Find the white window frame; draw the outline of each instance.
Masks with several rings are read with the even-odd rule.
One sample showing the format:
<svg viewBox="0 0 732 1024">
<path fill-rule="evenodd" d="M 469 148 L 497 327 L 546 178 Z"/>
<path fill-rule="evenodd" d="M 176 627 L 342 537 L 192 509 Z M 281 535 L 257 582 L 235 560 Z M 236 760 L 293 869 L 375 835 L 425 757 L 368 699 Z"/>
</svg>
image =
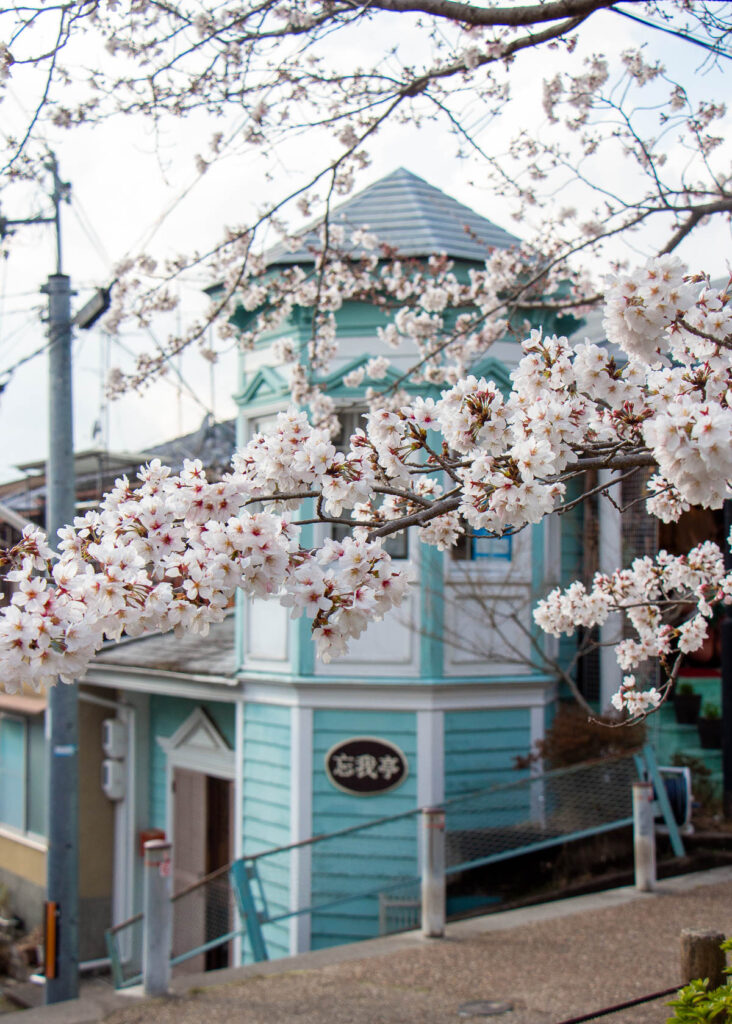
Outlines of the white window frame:
<svg viewBox="0 0 732 1024">
<path fill-rule="evenodd" d="M 10 721 L 22 724 L 23 730 L 22 787 L 22 813 L 23 823 L 22 827 L 0 820 L 0 836 L 20 841 L 29 846 L 42 851 L 47 850 L 47 841 L 45 836 L 28 828 L 29 814 L 29 798 L 30 794 L 29 773 L 31 765 L 30 754 L 30 733 L 31 717 L 27 715 L 17 714 L 1 711 L 0 716 L 0 729 L 3 721 Z M 44 771 L 43 785 L 46 784 Z"/>
</svg>

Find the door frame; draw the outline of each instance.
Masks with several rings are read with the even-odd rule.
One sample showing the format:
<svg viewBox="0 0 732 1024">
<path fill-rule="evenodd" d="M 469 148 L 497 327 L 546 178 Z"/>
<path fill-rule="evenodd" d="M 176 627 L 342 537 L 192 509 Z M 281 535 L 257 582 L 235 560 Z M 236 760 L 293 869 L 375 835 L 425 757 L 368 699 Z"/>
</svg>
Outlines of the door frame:
<svg viewBox="0 0 732 1024">
<path fill-rule="evenodd" d="M 175 831 L 173 791 L 174 771 L 178 768 L 224 779 L 236 783 L 236 763 L 235 752 L 205 710 L 199 706 L 169 738 L 157 737 L 157 743 L 166 754 L 166 837 L 173 844 Z M 235 850 L 236 821 L 232 821 L 231 848 Z M 175 860 L 175 845 L 171 855 Z"/>
</svg>

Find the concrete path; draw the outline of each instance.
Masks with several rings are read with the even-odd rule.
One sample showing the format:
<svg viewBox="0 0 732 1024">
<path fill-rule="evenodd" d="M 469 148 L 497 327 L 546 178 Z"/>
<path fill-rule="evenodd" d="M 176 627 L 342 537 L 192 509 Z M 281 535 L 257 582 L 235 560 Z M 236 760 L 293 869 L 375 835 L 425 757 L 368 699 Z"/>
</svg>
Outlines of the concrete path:
<svg viewBox="0 0 732 1024">
<path fill-rule="evenodd" d="M 169 1000 L 144 1000 L 139 992 L 115 993 L 102 982 L 87 983 L 81 999 L 21 1013 L 22 1024 L 83 1024 L 107 1020 L 107 1024 L 439 1024 L 481 1024 L 477 1016 L 460 1017 L 462 1004 L 478 1001 L 509 1002 L 513 1009 L 498 1016 L 480 1019 L 508 1024 L 551 1024 L 679 983 L 679 936 L 682 928 L 712 928 L 732 936 L 732 866 L 664 880 L 654 894 L 641 894 L 629 887 L 480 917 L 449 925 L 445 940 L 425 940 L 417 933 L 409 933 L 271 962 L 176 978 Z M 666 999 L 608 1016 L 610 1024 L 662 1024 L 670 1014 Z"/>
</svg>

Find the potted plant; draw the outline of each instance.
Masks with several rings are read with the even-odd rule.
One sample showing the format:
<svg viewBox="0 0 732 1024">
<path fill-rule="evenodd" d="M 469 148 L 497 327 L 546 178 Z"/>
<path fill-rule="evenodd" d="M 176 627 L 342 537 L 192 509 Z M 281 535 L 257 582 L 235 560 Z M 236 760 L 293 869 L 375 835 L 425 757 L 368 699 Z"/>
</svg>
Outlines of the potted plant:
<svg viewBox="0 0 732 1024">
<path fill-rule="evenodd" d="M 674 708 L 677 723 L 693 725 L 697 723 L 702 700 L 701 695 L 695 692 L 691 684 L 685 682 L 679 684 L 675 691 L 674 700 Z"/>
<path fill-rule="evenodd" d="M 719 749 L 722 745 L 722 722 L 719 709 L 716 705 L 708 703 L 704 705 L 703 711 L 697 722 L 697 726 L 699 734 L 700 744 L 703 749 Z"/>
</svg>

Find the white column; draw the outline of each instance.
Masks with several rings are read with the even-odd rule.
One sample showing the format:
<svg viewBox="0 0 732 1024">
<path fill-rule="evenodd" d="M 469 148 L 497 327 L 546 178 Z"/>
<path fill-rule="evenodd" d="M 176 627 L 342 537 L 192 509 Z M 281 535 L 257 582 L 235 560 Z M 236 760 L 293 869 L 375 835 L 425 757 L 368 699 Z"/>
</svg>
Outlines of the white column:
<svg viewBox="0 0 732 1024">
<path fill-rule="evenodd" d="M 235 769 L 233 802 L 234 808 L 234 819 L 231 825 L 233 829 L 233 856 L 236 861 L 243 856 L 244 848 L 243 822 L 244 788 L 244 723 L 245 705 L 242 697 L 235 704 Z M 233 965 L 240 965 L 243 961 L 243 936 L 240 934 L 235 937 L 233 945 Z"/>
<path fill-rule="evenodd" d="M 545 792 L 544 781 L 540 778 L 536 778 L 530 785 L 530 812 L 531 820 L 538 823 L 544 824 L 545 814 Z M 544 739 L 546 710 L 545 704 L 533 705 L 530 709 L 530 749 L 532 753 L 536 750 L 539 743 Z M 531 767 L 531 776 L 540 776 L 543 769 L 543 762 L 533 761 Z"/>
<path fill-rule="evenodd" d="M 421 816 L 422 862 L 421 906 L 422 930 L 423 937 L 432 938 L 443 937 L 445 932 L 446 910 L 445 847 L 445 812 L 441 809 L 423 809 Z"/>
<path fill-rule="evenodd" d="M 599 571 L 604 574 L 610 574 L 622 565 L 622 518 L 619 509 L 621 505 L 621 485 L 617 482 L 607 490 L 615 505 L 601 494 L 598 498 L 598 551 Z M 609 707 L 611 697 L 620 687 L 622 680 L 622 671 L 616 660 L 614 647 L 602 646 L 599 653 L 600 675 L 600 707 L 602 711 Z M 609 616 L 600 629 L 600 640 L 602 644 L 614 643 L 622 639 L 622 616 L 618 613 Z M 597 481 L 601 484 L 609 484 L 614 478 L 611 470 L 599 470 Z"/>
<path fill-rule="evenodd" d="M 444 753 L 444 712 L 440 710 L 422 710 L 417 712 L 417 806 L 421 808 L 440 807 L 445 797 L 444 784 L 445 760 Z M 418 865 L 421 873 L 423 865 L 424 849 L 422 842 L 418 842 Z"/>
<path fill-rule="evenodd" d="M 290 792 L 290 841 L 294 843 L 310 838 L 312 834 L 313 737 L 313 712 L 311 708 L 295 706 L 290 711 L 291 741 Z M 310 905 L 311 897 L 311 846 L 306 846 L 290 852 L 290 910 L 296 910 Z M 290 951 L 292 955 L 309 951 L 311 922 L 309 913 L 290 918 Z"/>
<path fill-rule="evenodd" d="M 440 805 L 444 799 L 444 712 L 440 710 L 425 710 L 417 712 L 417 803 L 419 807 L 435 807 Z"/>
</svg>

